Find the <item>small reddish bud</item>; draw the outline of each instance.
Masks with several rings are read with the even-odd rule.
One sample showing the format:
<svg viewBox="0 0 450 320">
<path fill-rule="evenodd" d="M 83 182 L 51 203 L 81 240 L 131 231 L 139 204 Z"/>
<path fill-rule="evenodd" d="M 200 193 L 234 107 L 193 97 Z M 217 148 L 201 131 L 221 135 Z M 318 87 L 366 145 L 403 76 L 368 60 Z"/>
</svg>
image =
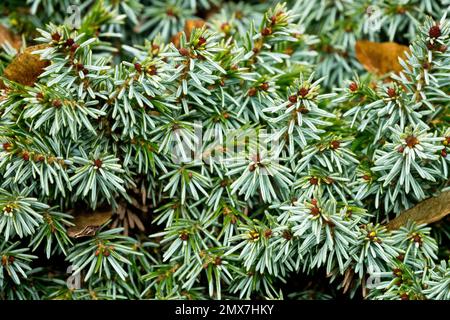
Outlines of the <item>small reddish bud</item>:
<svg viewBox="0 0 450 320">
<path fill-rule="evenodd" d="M 397 152 L 402 153 L 404 152 L 404 148 L 405 147 L 401 146 L 397 149 Z"/>
<path fill-rule="evenodd" d="M 353 82 L 351 84 L 350 82 L 349 89 L 349 90 L 353 92 L 357 91 L 358 87 L 357 83 Z"/>
<path fill-rule="evenodd" d="M 392 98 L 396 96 L 396 90 L 393 88 L 388 88 L 387 91 L 388 96 Z"/>
<path fill-rule="evenodd" d="M 311 204 L 315 206 L 317 206 L 317 199 L 313 199 L 315 198 L 311 199 Z"/>
<path fill-rule="evenodd" d="M 11 264 L 12 263 L 15 261 L 15 257 L 11 256 L 9 256 L 8 260 Z"/>
<path fill-rule="evenodd" d="M 371 180 L 370 179 L 370 176 L 368 175 L 363 175 L 362 178 L 367 181 Z"/>
<path fill-rule="evenodd" d="M 252 89 L 251 87 L 248 91 L 248 96 L 255 96 L 257 92 L 257 89 L 252 87 Z"/>
<path fill-rule="evenodd" d="M 316 216 L 320 214 L 320 210 L 319 208 L 315 206 L 316 207 L 312 207 L 310 210 L 310 213 L 314 216 Z"/>
<path fill-rule="evenodd" d="M 272 231 L 271 229 L 266 229 L 264 232 L 264 236 L 265 238 L 269 238 L 271 237 L 273 232 Z"/>
<path fill-rule="evenodd" d="M 401 269 L 397 268 L 394 268 L 393 271 L 393 275 L 397 277 L 401 277 L 402 273 Z"/>
<path fill-rule="evenodd" d="M 429 36 L 432 38 L 437 38 L 441 36 L 441 30 L 439 26 L 440 25 L 436 25 L 432 26 L 429 30 Z"/>
<path fill-rule="evenodd" d="M 134 65 L 134 69 L 135 68 L 137 72 L 141 73 L 142 72 L 142 68 L 141 64 L 137 63 L 135 63 Z"/>
<path fill-rule="evenodd" d="M 79 44 L 75 43 L 70 47 L 71 52 L 75 52 L 79 47 Z"/>
<path fill-rule="evenodd" d="M 102 166 L 102 160 L 98 159 L 95 159 L 94 162 L 94 167 L 101 168 Z"/>
<path fill-rule="evenodd" d="M 447 157 L 447 151 L 444 149 L 442 149 L 441 152 L 441 156 L 445 158 Z"/>
<path fill-rule="evenodd" d="M 30 157 L 29 158 L 29 153 L 28 152 L 24 152 L 22 156 L 23 160 L 28 161 L 29 161 Z"/>
<path fill-rule="evenodd" d="M 304 87 L 303 87 L 299 89 L 298 94 L 303 98 L 309 93 L 309 89 Z"/>
<path fill-rule="evenodd" d="M 175 16 L 175 14 L 172 8 L 168 8 L 166 12 L 167 15 L 170 16 Z"/>
<path fill-rule="evenodd" d="M 75 42 L 72 38 L 70 38 L 66 40 L 65 44 L 67 47 L 71 47 Z"/>
<path fill-rule="evenodd" d="M 59 33 L 56 32 L 51 35 L 53 41 L 57 42 L 60 41 L 61 37 Z"/>
<path fill-rule="evenodd" d="M 52 105 L 56 108 L 60 108 L 62 106 L 62 102 L 59 100 L 53 100 Z"/>
<path fill-rule="evenodd" d="M 206 39 L 204 37 L 200 37 L 198 40 L 198 46 L 201 46 L 205 44 L 206 43 Z"/>
<path fill-rule="evenodd" d="M 185 48 L 181 48 L 178 50 L 181 55 L 184 56 L 188 56 L 189 54 L 189 50 Z"/>
<path fill-rule="evenodd" d="M 297 110 L 302 114 L 306 114 L 309 113 L 309 110 L 305 107 L 301 107 Z"/>
<path fill-rule="evenodd" d="M 181 233 L 180 236 L 179 236 L 182 241 L 187 241 L 189 238 L 189 234 L 184 232 L 185 233 Z"/>
<path fill-rule="evenodd" d="M 249 167 L 249 171 L 253 172 L 256 168 L 257 167 L 253 164 L 252 163 Z"/>
<path fill-rule="evenodd" d="M 309 179 L 310 184 L 313 185 L 317 185 L 318 183 L 318 179 L 315 177 L 313 177 Z"/>
<path fill-rule="evenodd" d="M 292 103 L 296 103 L 297 101 L 297 97 L 296 95 L 293 95 L 289 96 L 288 100 Z"/>
<path fill-rule="evenodd" d="M 266 91 L 269 89 L 269 84 L 266 82 L 262 83 L 260 86 L 261 90 Z"/>
<path fill-rule="evenodd" d="M 334 141 L 331 141 L 330 146 L 330 148 L 335 150 L 339 148 L 340 146 L 340 141 L 336 140 L 332 140 Z"/>
<path fill-rule="evenodd" d="M 3 143 L 3 145 L 2 145 L 4 150 L 7 151 L 8 151 L 11 146 L 11 144 L 6 142 L 7 143 Z"/>
<path fill-rule="evenodd" d="M 419 140 L 414 136 L 408 136 L 405 140 L 406 143 L 409 148 L 413 148 L 415 145 L 419 144 Z"/>
<path fill-rule="evenodd" d="M 156 66 L 153 65 L 151 66 L 147 69 L 147 73 L 150 75 L 155 75 L 157 74 L 157 70 Z"/>
<path fill-rule="evenodd" d="M 292 233 L 288 230 L 284 230 L 286 231 L 283 231 L 282 237 L 287 240 L 288 240 L 288 241 L 292 239 Z"/>
<path fill-rule="evenodd" d="M 267 27 L 265 28 L 261 31 L 262 36 L 263 35 L 264 36 L 268 36 L 272 34 L 272 29 L 268 27 Z"/>
<path fill-rule="evenodd" d="M 445 45 L 441 45 L 438 49 L 441 53 L 445 53 L 447 51 L 448 47 Z"/>
</svg>

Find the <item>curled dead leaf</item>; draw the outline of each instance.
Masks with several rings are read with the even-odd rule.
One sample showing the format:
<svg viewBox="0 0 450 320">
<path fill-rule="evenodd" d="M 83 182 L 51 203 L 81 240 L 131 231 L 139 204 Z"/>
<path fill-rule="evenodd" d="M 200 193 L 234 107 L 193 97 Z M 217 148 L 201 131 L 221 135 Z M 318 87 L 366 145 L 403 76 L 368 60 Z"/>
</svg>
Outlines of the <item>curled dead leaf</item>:
<svg viewBox="0 0 450 320">
<path fill-rule="evenodd" d="M 67 235 L 70 237 L 75 238 L 91 236 L 95 235 L 96 231 L 105 223 L 111 218 L 112 214 L 112 210 L 108 210 L 106 211 L 97 211 L 90 213 L 82 212 L 84 213 L 74 214 L 74 226 L 70 227 L 67 231 Z"/>
<path fill-rule="evenodd" d="M 205 25 L 205 21 L 201 19 L 189 19 L 191 20 L 186 20 L 184 28 L 184 31 L 188 40 L 189 40 L 190 36 L 190 35 L 195 28 L 201 28 Z M 180 43 L 180 38 L 182 34 L 182 30 L 172 37 L 171 42 L 177 47 L 179 47 Z"/>
<path fill-rule="evenodd" d="M 405 53 L 409 52 L 409 48 L 406 46 L 398 44 L 394 42 L 386 42 L 380 43 L 363 40 L 356 42 L 355 49 L 357 59 L 364 67 L 367 71 L 380 76 L 393 72 L 398 73 L 403 69 L 398 60 L 400 58 L 405 59 Z"/>
<path fill-rule="evenodd" d="M 47 60 L 42 60 L 38 54 L 33 54 L 33 52 L 42 49 L 48 45 L 37 45 L 26 48 L 24 52 L 18 54 L 12 61 L 5 69 L 3 75 L 7 79 L 23 85 L 29 86 L 33 86 L 39 76 L 43 71 L 43 69 L 51 63 Z"/>
<path fill-rule="evenodd" d="M 0 46 L 7 42 L 14 48 L 17 50 L 21 47 L 22 43 L 21 38 L 17 35 L 11 32 L 9 29 L 2 25 L 0 25 Z"/>
<path fill-rule="evenodd" d="M 386 225 L 389 230 L 393 230 L 398 229 L 403 226 L 409 221 L 413 221 L 418 224 L 429 224 L 440 220 L 450 213 L 450 191 L 445 191 L 447 192 L 442 192 L 439 196 L 426 199 L 415 206 L 403 212 L 398 216 L 392 220 Z"/>
</svg>

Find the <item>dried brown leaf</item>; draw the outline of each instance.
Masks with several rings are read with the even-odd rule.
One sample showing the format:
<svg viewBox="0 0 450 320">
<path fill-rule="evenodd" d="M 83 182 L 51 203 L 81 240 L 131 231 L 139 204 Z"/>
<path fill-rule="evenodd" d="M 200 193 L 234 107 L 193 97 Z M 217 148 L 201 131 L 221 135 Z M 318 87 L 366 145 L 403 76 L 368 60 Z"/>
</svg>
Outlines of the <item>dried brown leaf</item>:
<svg viewBox="0 0 450 320">
<path fill-rule="evenodd" d="M 11 32 L 9 29 L 2 25 L 0 25 L 0 46 L 5 43 L 7 42 L 14 48 L 18 50 L 21 47 L 22 43 L 21 38 L 17 35 Z"/>
<path fill-rule="evenodd" d="M 405 211 L 398 216 L 387 224 L 387 228 L 391 230 L 398 229 L 403 226 L 409 221 L 413 221 L 419 224 L 429 224 L 440 220 L 450 213 L 450 191 L 445 191 L 447 192 L 442 192 L 439 196 L 426 199 L 415 206 Z"/>
<path fill-rule="evenodd" d="M 9 65 L 5 68 L 3 76 L 8 79 L 15 82 L 22 84 L 22 85 L 33 86 L 40 74 L 42 73 L 44 68 L 48 66 L 50 62 L 46 60 L 42 60 L 38 54 L 32 54 L 32 52 L 38 50 L 42 49 L 46 47 L 46 45 L 37 45 L 26 48 L 24 52 L 17 55 Z"/>
<path fill-rule="evenodd" d="M 357 41 L 355 46 L 356 56 L 358 60 L 364 67 L 367 71 L 380 76 L 393 72 L 398 73 L 403 69 L 398 60 L 400 58 L 404 59 L 406 57 L 405 53 L 409 51 L 409 47 L 392 42 L 386 42 L 380 43 L 363 40 Z"/>
<path fill-rule="evenodd" d="M 99 227 L 105 223 L 110 219 L 112 215 L 112 210 L 106 211 L 95 211 L 91 213 L 87 213 L 85 212 L 74 215 L 74 226 L 70 227 L 67 232 L 68 236 L 74 238 L 84 237 L 89 236 L 93 236 Z"/>
</svg>

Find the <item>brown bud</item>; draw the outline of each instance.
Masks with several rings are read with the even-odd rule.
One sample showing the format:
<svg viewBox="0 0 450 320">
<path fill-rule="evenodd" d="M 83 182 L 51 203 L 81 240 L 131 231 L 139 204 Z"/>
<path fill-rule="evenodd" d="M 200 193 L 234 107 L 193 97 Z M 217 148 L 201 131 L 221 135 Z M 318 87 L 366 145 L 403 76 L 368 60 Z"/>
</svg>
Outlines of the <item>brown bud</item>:
<svg viewBox="0 0 450 320">
<path fill-rule="evenodd" d="M 437 38 L 441 36 L 441 31 L 439 25 L 436 25 L 432 26 L 429 30 L 429 36 L 432 38 Z"/>
<path fill-rule="evenodd" d="M 184 232 L 179 235 L 181 236 L 179 236 L 182 241 L 187 241 L 189 238 L 189 234 L 185 232 Z"/>
<path fill-rule="evenodd" d="M 75 43 L 70 47 L 70 51 L 73 52 L 74 52 L 79 48 L 79 44 Z"/>
<path fill-rule="evenodd" d="M 387 92 L 388 96 L 392 98 L 396 96 L 396 90 L 393 88 L 388 88 Z"/>
<path fill-rule="evenodd" d="M 299 89 L 298 94 L 303 98 L 309 93 L 309 89 L 304 87 L 303 87 Z"/>
<path fill-rule="evenodd" d="M 297 101 L 297 96 L 296 95 L 292 95 L 287 99 L 292 103 L 296 103 Z"/>
<path fill-rule="evenodd" d="M 269 84 L 266 82 L 262 83 L 260 86 L 261 90 L 266 91 L 269 89 Z"/>
<path fill-rule="evenodd" d="M 204 37 L 200 37 L 198 40 L 198 46 L 201 46 L 205 44 L 206 43 L 206 39 Z"/>
<path fill-rule="evenodd" d="M 135 63 L 134 65 L 134 69 L 135 68 L 137 72 L 141 73 L 142 72 L 142 68 L 141 64 L 137 63 Z"/>
<path fill-rule="evenodd" d="M 70 38 L 66 40 L 65 45 L 65 46 L 70 47 L 75 43 L 74 39 Z"/>
<path fill-rule="evenodd" d="M 56 108 L 60 108 L 62 106 L 62 102 L 59 100 L 53 100 L 52 105 Z"/>
<path fill-rule="evenodd" d="M 184 56 L 188 56 L 189 54 L 189 50 L 185 48 L 181 48 L 178 50 L 181 55 Z"/>
<path fill-rule="evenodd" d="M 287 240 L 288 240 L 288 241 L 292 239 L 292 235 L 290 231 L 288 230 L 284 230 L 286 231 L 283 231 L 282 237 Z"/>
<path fill-rule="evenodd" d="M 340 146 L 340 141 L 336 140 L 332 140 L 334 141 L 331 141 L 330 146 L 331 149 L 335 150 L 339 148 Z"/>
<path fill-rule="evenodd" d="M 60 41 L 61 37 L 59 33 L 56 32 L 51 35 L 53 41 L 57 42 Z"/>
<path fill-rule="evenodd" d="M 6 142 L 7 143 L 3 143 L 3 145 L 2 145 L 4 150 L 7 151 L 8 151 L 11 146 L 11 144 Z"/>
<path fill-rule="evenodd" d="M 353 82 L 351 84 L 350 82 L 349 89 L 350 91 L 354 92 L 358 90 L 358 86 L 357 83 Z"/>
<path fill-rule="evenodd" d="M 412 148 L 416 145 L 419 144 L 419 139 L 418 141 L 417 137 L 413 136 L 409 136 L 405 138 L 405 141 L 408 147 Z"/>
<path fill-rule="evenodd" d="M 269 27 L 264 28 L 261 32 L 261 33 L 263 36 L 267 36 L 272 34 L 272 29 Z"/>
<path fill-rule="evenodd" d="M 249 95 L 247 96 L 255 96 L 257 92 L 257 89 L 252 87 L 252 88 L 249 89 L 247 94 Z"/>
<path fill-rule="evenodd" d="M 98 159 L 95 159 L 94 162 L 94 167 L 101 168 L 102 166 L 102 160 Z"/>
</svg>

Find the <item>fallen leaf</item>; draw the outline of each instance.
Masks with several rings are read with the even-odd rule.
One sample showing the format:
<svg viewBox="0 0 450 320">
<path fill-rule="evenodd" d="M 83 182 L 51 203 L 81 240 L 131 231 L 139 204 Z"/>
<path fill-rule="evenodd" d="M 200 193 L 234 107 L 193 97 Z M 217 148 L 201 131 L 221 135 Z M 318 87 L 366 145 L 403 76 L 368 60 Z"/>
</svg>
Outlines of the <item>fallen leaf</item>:
<svg viewBox="0 0 450 320">
<path fill-rule="evenodd" d="M 403 69 L 398 60 L 400 58 L 406 59 L 405 53 L 409 52 L 409 48 L 406 46 L 398 44 L 394 42 L 386 42 L 380 43 L 363 40 L 361 41 L 357 41 L 355 46 L 356 56 L 358 60 L 364 67 L 367 71 L 381 76 L 391 72 L 399 73 Z"/>
<path fill-rule="evenodd" d="M 111 218 L 112 214 L 111 209 L 106 211 L 95 211 L 91 213 L 82 213 L 74 215 L 74 225 L 67 230 L 67 234 L 69 237 L 76 238 L 89 236 L 93 236 L 98 229 Z"/>
<path fill-rule="evenodd" d="M 184 28 L 184 31 L 188 41 L 190 37 L 190 35 L 195 28 L 201 28 L 205 25 L 205 21 L 201 19 L 189 19 L 191 20 L 186 20 Z M 172 42 L 177 48 L 180 44 L 180 40 L 182 33 L 181 31 L 172 37 L 171 43 Z"/>
<path fill-rule="evenodd" d="M 46 47 L 46 45 L 37 45 L 26 48 L 23 53 L 19 53 L 5 69 L 3 75 L 6 78 L 12 81 L 28 86 L 33 86 L 39 76 L 43 71 L 43 69 L 51 63 L 47 60 L 42 60 L 38 54 L 32 54 L 32 52 L 38 50 L 42 49 Z"/>
<path fill-rule="evenodd" d="M 18 50 L 21 46 L 22 44 L 21 38 L 17 35 L 11 32 L 9 29 L 2 25 L 0 25 L 0 46 L 7 42 L 14 48 Z"/>
<path fill-rule="evenodd" d="M 403 226 L 409 221 L 413 221 L 419 224 L 429 224 L 440 220 L 450 213 L 450 191 L 445 191 L 447 192 L 442 192 L 439 196 L 426 199 L 415 206 L 403 212 L 398 216 L 392 220 L 386 225 L 389 230 L 393 230 L 398 229 Z"/>
</svg>

